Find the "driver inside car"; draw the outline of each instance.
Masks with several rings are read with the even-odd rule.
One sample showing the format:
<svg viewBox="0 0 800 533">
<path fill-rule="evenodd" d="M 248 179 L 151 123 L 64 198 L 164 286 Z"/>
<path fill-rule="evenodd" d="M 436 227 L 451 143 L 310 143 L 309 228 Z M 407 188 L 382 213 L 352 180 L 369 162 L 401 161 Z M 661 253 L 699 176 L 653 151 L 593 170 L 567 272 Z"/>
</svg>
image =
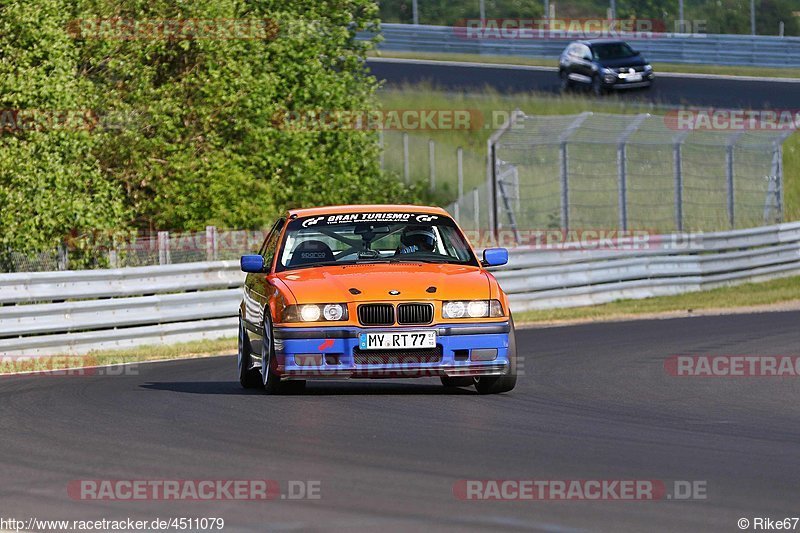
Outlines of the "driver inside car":
<svg viewBox="0 0 800 533">
<path fill-rule="evenodd" d="M 415 227 L 411 226 L 404 229 L 400 239 L 401 245 L 396 251 L 395 255 L 416 253 L 417 252 L 434 252 L 436 247 L 436 236 L 432 228 L 428 227 Z"/>
</svg>

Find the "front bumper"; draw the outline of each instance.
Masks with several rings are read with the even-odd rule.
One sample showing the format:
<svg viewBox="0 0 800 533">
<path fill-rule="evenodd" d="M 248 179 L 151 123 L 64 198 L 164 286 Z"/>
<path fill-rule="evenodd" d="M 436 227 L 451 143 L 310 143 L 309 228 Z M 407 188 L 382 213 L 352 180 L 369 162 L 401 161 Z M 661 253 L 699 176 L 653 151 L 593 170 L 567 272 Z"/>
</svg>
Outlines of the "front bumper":
<svg viewBox="0 0 800 533">
<path fill-rule="evenodd" d="M 613 74 L 604 74 L 601 78 L 604 87 L 608 89 L 631 89 L 636 88 L 649 87 L 655 78 L 655 75 L 653 71 L 647 71 L 642 73 L 642 79 L 639 81 L 632 82 L 620 77 L 622 75 L 617 73 Z"/>
<path fill-rule="evenodd" d="M 373 328 L 347 327 L 303 328 L 277 327 L 273 329 L 277 367 L 275 371 L 285 379 L 378 378 L 389 378 L 439 376 L 490 376 L 504 374 L 509 367 L 508 350 L 508 339 L 510 327 L 508 322 L 495 322 L 428 326 Z M 437 348 L 424 356 L 418 356 L 425 350 L 392 350 L 387 362 L 378 362 L 381 356 L 371 357 L 376 351 L 359 351 L 359 334 L 380 331 L 402 332 L 417 330 L 437 330 Z M 496 356 L 490 360 L 473 360 L 478 358 L 485 359 L 496 351 Z M 384 355 L 389 350 L 380 350 Z"/>
</svg>

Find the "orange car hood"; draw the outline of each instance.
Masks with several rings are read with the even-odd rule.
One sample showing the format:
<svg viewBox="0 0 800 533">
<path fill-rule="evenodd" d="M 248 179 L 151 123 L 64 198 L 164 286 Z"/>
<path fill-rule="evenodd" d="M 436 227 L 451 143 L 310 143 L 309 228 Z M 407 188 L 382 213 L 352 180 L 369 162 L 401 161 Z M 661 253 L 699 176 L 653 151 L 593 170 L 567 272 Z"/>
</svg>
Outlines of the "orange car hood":
<svg viewBox="0 0 800 533">
<path fill-rule="evenodd" d="M 383 300 L 423 300 L 486 299 L 490 297 L 490 286 L 488 276 L 477 267 L 451 264 L 400 263 L 396 264 L 374 264 L 314 267 L 282 272 L 277 276 L 285 282 L 299 303 L 352 302 Z M 400 291 L 400 295 L 389 295 L 392 290 Z M 427 292 L 428 287 L 436 287 L 436 292 Z M 350 289 L 355 289 L 361 293 L 353 294 Z"/>
</svg>

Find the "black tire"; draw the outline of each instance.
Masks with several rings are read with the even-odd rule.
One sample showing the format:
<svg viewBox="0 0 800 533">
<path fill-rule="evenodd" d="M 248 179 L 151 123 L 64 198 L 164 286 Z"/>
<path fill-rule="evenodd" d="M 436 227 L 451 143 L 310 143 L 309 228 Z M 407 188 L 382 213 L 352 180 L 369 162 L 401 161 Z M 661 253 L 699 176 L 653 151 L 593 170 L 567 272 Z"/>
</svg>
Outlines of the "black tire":
<svg viewBox="0 0 800 533">
<path fill-rule="evenodd" d="M 568 74 L 566 70 L 560 70 L 560 90 L 563 92 L 569 91 L 573 86 L 572 80 L 569 79 Z"/>
<path fill-rule="evenodd" d="M 602 96 L 606 93 L 606 89 L 603 87 L 602 82 L 599 76 L 595 75 L 592 79 L 591 86 L 591 90 L 595 96 Z"/>
<path fill-rule="evenodd" d="M 264 336 L 262 342 L 262 365 L 259 377 L 264 389 L 267 394 L 292 394 L 301 393 L 305 387 L 305 381 L 299 380 L 285 381 L 281 381 L 280 376 L 273 370 L 276 362 L 272 329 L 271 317 L 268 310 L 265 310 L 264 327 Z"/>
<path fill-rule="evenodd" d="M 474 378 L 475 386 L 479 394 L 496 394 L 510 391 L 515 388 L 517 377 L 517 356 L 513 318 L 510 318 L 510 324 L 509 341 L 508 346 L 509 368 L 506 374 L 498 376 L 486 376 Z"/>
<path fill-rule="evenodd" d="M 241 317 L 240 315 L 239 320 L 238 347 L 237 361 L 239 380 L 242 387 L 247 389 L 260 387 L 262 385 L 260 371 L 256 368 L 251 368 L 251 345 Z"/>
<path fill-rule="evenodd" d="M 280 376 L 276 374 L 273 367 L 276 363 L 273 338 L 271 318 L 268 310 L 265 310 L 264 325 L 264 335 L 262 341 L 262 350 L 260 375 L 262 384 L 267 394 L 278 394 L 282 391 Z"/>
<path fill-rule="evenodd" d="M 452 388 L 457 387 L 468 387 L 474 384 L 474 379 L 471 377 L 455 377 L 441 376 L 441 382 L 444 387 Z"/>
</svg>

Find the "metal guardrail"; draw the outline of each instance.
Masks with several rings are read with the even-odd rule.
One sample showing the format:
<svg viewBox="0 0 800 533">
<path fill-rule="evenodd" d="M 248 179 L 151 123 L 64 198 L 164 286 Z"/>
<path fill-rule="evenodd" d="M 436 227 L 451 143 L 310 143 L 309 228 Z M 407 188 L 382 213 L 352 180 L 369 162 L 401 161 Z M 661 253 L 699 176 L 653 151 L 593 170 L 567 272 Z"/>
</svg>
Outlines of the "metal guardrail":
<svg viewBox="0 0 800 533">
<path fill-rule="evenodd" d="M 237 262 L 223 261 L 106 270 L 0 274 L 0 355 L 42 355 L 86 352 L 94 350 L 235 336 L 241 283 L 244 277 Z M 518 248 L 511 251 L 509 265 L 495 270 L 495 275 L 511 300 L 514 311 L 596 304 L 623 298 L 641 298 L 685 292 L 750 281 L 759 281 L 789 275 L 800 275 L 800 222 L 717 233 L 664 235 L 616 241 L 613 249 L 591 249 L 596 243 L 566 243 L 555 249 Z"/>
<path fill-rule="evenodd" d="M 97 349 L 116 349 L 139 345 L 178 342 L 235 335 L 236 319 L 244 276 L 237 261 L 217 261 L 103 270 L 0 274 L 0 355 L 45 355 L 67 353 L 83 353 Z"/>
<path fill-rule="evenodd" d="M 788 67 L 800 67 L 800 37 L 788 37 L 712 34 L 690 34 L 660 33 L 646 39 L 641 38 L 634 41 L 635 46 L 651 61 L 672 63 Z M 463 28 L 440 26 L 397 24 L 381 24 L 383 39 L 378 49 L 389 51 L 479 54 L 486 55 L 557 58 L 568 42 L 583 37 L 578 35 L 567 35 L 563 38 L 531 39 L 519 38 L 513 39 L 467 38 Z"/>
<path fill-rule="evenodd" d="M 701 290 L 732 284 L 800 274 L 800 222 L 716 233 L 652 236 L 643 249 L 590 250 L 578 248 L 579 244 L 566 244 L 560 249 L 514 249 L 508 265 L 494 273 L 508 295 L 515 311 L 599 304 L 625 298 L 636 299 Z M 620 248 L 629 247 L 624 242 L 619 244 Z"/>
</svg>

